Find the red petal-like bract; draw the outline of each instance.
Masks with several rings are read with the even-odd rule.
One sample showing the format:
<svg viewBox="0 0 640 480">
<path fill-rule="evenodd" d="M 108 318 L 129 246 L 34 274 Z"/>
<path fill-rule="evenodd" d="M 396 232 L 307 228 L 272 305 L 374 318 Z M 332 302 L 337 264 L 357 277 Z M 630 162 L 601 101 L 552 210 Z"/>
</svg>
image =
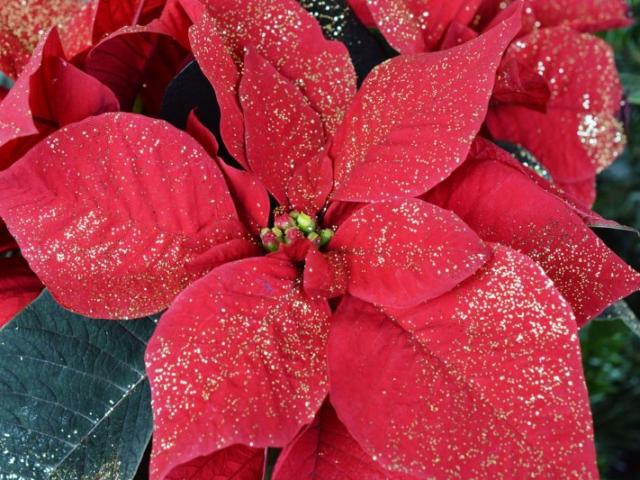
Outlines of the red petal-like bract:
<svg viewBox="0 0 640 480">
<path fill-rule="evenodd" d="M 170 34 L 155 25 L 147 27 L 125 27 L 108 36 L 90 50 L 83 62 L 84 69 L 114 91 L 118 97 L 123 109 L 131 109 L 138 94 L 143 94 L 148 82 L 154 87 L 157 95 L 151 99 L 155 105 L 160 103 L 158 96 L 162 94 L 170 80 L 178 73 L 188 54 Z"/>
<path fill-rule="evenodd" d="M 67 62 L 56 30 L 52 30 L 38 45 L 20 77 L 0 105 L 0 170 L 5 169 L 42 137 L 61 126 L 84 119 L 88 116 L 119 109 L 118 101 L 111 90 L 94 78 Z"/>
<path fill-rule="evenodd" d="M 425 199 L 456 213 L 485 240 L 499 242 L 523 252 L 540 264 L 562 294 L 570 303 L 580 325 L 597 315 L 610 304 L 640 288 L 640 276 L 612 252 L 604 244 L 585 224 L 575 211 L 561 199 L 532 181 L 510 155 L 486 141 L 478 141 L 473 148 L 468 161 L 446 181 L 430 192 Z"/>
<path fill-rule="evenodd" d="M 464 25 L 470 23 L 482 0 L 368 0 L 369 10 L 379 29 L 391 46 L 401 53 L 406 54 L 418 53 L 437 49 L 450 24 L 454 21 Z"/>
<path fill-rule="evenodd" d="M 321 252 L 315 248 L 310 248 L 306 254 L 303 281 L 304 289 L 309 295 L 327 298 L 333 298 L 343 295 L 347 290 L 347 284 L 350 276 L 348 270 L 348 263 L 345 254 L 333 251 L 326 253 Z"/>
<path fill-rule="evenodd" d="M 222 39 L 217 36 L 213 29 L 215 24 L 208 14 L 204 14 L 199 21 L 190 28 L 189 33 L 193 53 L 199 66 L 208 79 L 215 91 L 221 114 L 220 125 L 220 134 L 228 151 L 243 167 L 248 168 L 245 149 L 244 134 L 244 119 L 238 96 L 238 90 L 241 76 L 233 57 L 227 51 Z M 244 58 L 241 52 L 239 54 L 240 58 Z"/>
<path fill-rule="evenodd" d="M 268 224 L 270 209 L 270 202 L 269 195 L 263 184 L 254 174 L 226 164 L 218 155 L 219 146 L 215 137 L 200 121 L 195 113 L 191 111 L 187 120 L 187 130 L 205 149 L 216 162 L 223 174 L 240 218 L 255 235 L 259 235 L 261 228 Z"/>
<path fill-rule="evenodd" d="M 317 415 L 312 424 L 307 427 L 281 452 L 273 473 L 273 480 L 409 480 L 415 477 L 389 472 L 372 460 L 370 455 L 366 454 L 340 421 L 330 403 L 325 403 Z"/>
<path fill-rule="evenodd" d="M 167 306 L 171 300 L 202 272 L 187 272 L 188 263 L 197 261 L 200 256 L 212 256 L 218 247 L 226 249 L 225 258 L 245 257 L 247 248 L 229 252 L 223 243 L 245 235 L 221 174 L 212 160 L 192 138 L 164 122 L 133 114 L 104 114 L 66 127 L 49 136 L 9 169 L 0 174 L 0 213 L 33 269 L 62 305 L 87 316 L 103 318 L 134 318 L 157 312 Z"/>
<path fill-rule="evenodd" d="M 592 32 L 625 27 L 631 25 L 630 8 L 626 0 L 525 0 L 525 11 L 527 20 L 525 26 L 531 25 L 545 27 L 566 24 L 581 31 L 588 31 Z"/>
<path fill-rule="evenodd" d="M 67 57 L 72 59 L 78 55 L 86 53 L 92 44 L 92 32 L 99 0 L 89 0 L 80 4 L 80 8 L 74 13 L 60 30 L 61 38 Z"/>
<path fill-rule="evenodd" d="M 370 29 L 376 29 L 377 27 L 375 21 L 372 16 L 368 5 L 367 0 L 347 0 L 347 2 L 361 23 L 366 27 Z"/>
<path fill-rule="evenodd" d="M 320 115 L 311 108 L 308 101 L 295 84 L 288 80 L 251 47 L 244 59 L 244 74 L 240 83 L 239 94 L 244 115 L 246 152 L 249 167 L 262 181 L 276 199 L 280 205 L 288 205 L 287 190 L 297 167 L 304 164 L 319 151 L 324 143 L 324 134 Z"/>
<path fill-rule="evenodd" d="M 496 244 L 492 259 L 475 276 L 445 295 L 409 310 L 386 313 L 352 297 L 346 297 L 335 315 L 329 342 L 329 359 L 332 403 L 341 419 L 366 452 L 390 469 L 430 478 L 514 478 L 593 479 L 598 478 L 587 392 L 583 379 L 576 324 L 570 307 L 538 266 L 524 255 Z"/>
<path fill-rule="evenodd" d="M 478 34 L 476 31 L 469 27 L 458 22 L 452 22 L 449 26 L 442 41 L 440 48 L 442 50 L 452 48 L 477 38 Z"/>
<path fill-rule="evenodd" d="M 306 212 L 318 212 L 323 208 L 333 187 L 333 171 L 331 159 L 327 156 L 324 150 L 306 162 L 298 165 L 288 186 L 287 194 L 291 208 Z"/>
<path fill-rule="evenodd" d="M 122 27 L 106 36 L 90 50 L 82 62 L 85 70 L 110 87 L 117 95 L 124 109 L 130 109 L 139 94 L 148 115 L 154 116 L 159 113 L 163 96 L 168 84 L 184 65 L 189 56 L 188 30 L 195 20 L 203 14 L 204 6 L 197 0 L 168 0 L 159 18 L 155 18 L 164 2 L 160 0 L 136 2 L 134 7 L 130 0 L 120 0 L 110 3 L 106 0 L 100 5 L 107 13 L 107 18 L 114 17 L 103 25 L 107 34 L 113 27 Z M 137 22 L 146 24 L 142 26 L 133 25 Z M 149 18 L 155 19 L 147 24 Z"/>
<path fill-rule="evenodd" d="M 478 270 L 489 256 L 489 252 L 478 236 L 453 213 L 417 199 L 408 199 L 369 205 L 357 211 L 341 225 L 329 245 L 332 250 L 345 254 L 348 263 L 350 275 L 348 289 L 351 294 L 375 304 L 402 307 L 412 306 L 443 294 Z"/>
<path fill-rule="evenodd" d="M 43 288 L 42 284 L 35 275 L 29 268 L 26 261 L 20 255 L 7 258 L 0 258 L 0 329 L 28 304 L 40 294 Z"/>
<path fill-rule="evenodd" d="M 228 149 L 240 163 L 245 163 L 242 112 L 238 103 L 237 92 L 244 55 L 244 49 L 249 46 L 253 47 L 287 79 L 298 86 L 315 111 L 319 113 L 326 133 L 331 134 L 342 119 L 345 111 L 354 94 L 356 84 L 355 73 L 345 46 L 339 42 L 325 40 L 318 22 L 294 0 L 254 0 L 250 2 L 243 0 L 207 0 L 208 12 L 192 29 L 191 34 L 193 52 L 202 70 L 214 87 L 222 113 L 221 131 Z"/>
<path fill-rule="evenodd" d="M 196 458 L 173 469 L 167 476 L 163 480 L 263 480 L 264 450 L 252 448 L 242 445 L 233 445 L 209 455 Z"/>
<path fill-rule="evenodd" d="M 55 26 L 61 28 L 84 8 L 82 0 L 3 0 L 0 4 L 0 71 L 13 78 L 17 78 L 40 39 L 43 33 Z M 70 42 L 74 43 L 74 36 L 79 34 L 79 31 L 68 32 Z"/>
<path fill-rule="evenodd" d="M 546 113 L 532 110 L 520 105 L 498 105 L 489 112 L 487 124 L 492 135 L 497 139 L 519 144 L 530 150 L 549 171 L 555 183 L 579 199 L 586 205 L 591 205 L 595 197 L 595 173 L 609 166 L 624 149 L 625 141 L 622 124 L 616 117 L 621 107 L 622 91 L 611 48 L 603 41 L 591 35 L 577 33 L 566 27 L 557 27 L 537 31 L 515 42 L 507 52 L 506 57 L 527 65 L 544 77 L 551 91 Z"/>
<path fill-rule="evenodd" d="M 497 74 L 496 81 L 491 101 L 495 104 L 496 102 L 510 104 L 519 104 L 529 108 L 545 112 L 551 94 L 549 86 L 544 78 L 534 68 L 510 57 L 504 60 L 500 66 Z"/>
<path fill-rule="evenodd" d="M 38 139 L 40 131 L 32 116 L 30 105 L 31 77 L 36 77 L 44 56 L 57 54 L 61 47 L 52 37 L 42 40 L 35 49 L 30 60 L 26 65 L 24 71 L 7 94 L 0 104 L 0 170 L 7 168 L 14 160 Z"/>
<path fill-rule="evenodd" d="M 562 25 L 566 25 L 583 32 L 594 32 L 625 27 L 632 23 L 628 2 L 624 0 L 524 0 L 524 9 L 523 30 L 527 32 L 540 27 L 547 28 Z M 484 0 L 483 4 L 478 15 L 484 21 L 488 21 L 499 10 L 515 0 Z"/>
<path fill-rule="evenodd" d="M 330 310 L 325 299 L 310 299 L 301 289 L 299 270 L 284 258 L 260 257 L 237 261 L 217 268 L 183 292 L 163 316 L 147 350 L 146 361 L 152 389 L 155 426 L 152 459 L 152 480 L 164 480 L 167 473 L 180 464 L 237 443 L 258 447 L 281 446 L 289 442 L 303 425 L 310 423 L 327 393 L 326 348 Z"/>
<path fill-rule="evenodd" d="M 397 57 L 379 66 L 369 74 L 348 111 L 345 121 L 337 131 L 330 154 L 334 161 L 335 189 L 333 199 L 349 201 L 373 201 L 422 194 L 448 176 L 466 157 L 472 141 L 484 120 L 497 69 L 504 50 L 520 27 L 520 9 L 514 9 L 513 14 L 506 20 L 480 37 L 448 51 Z"/>
<path fill-rule="evenodd" d="M 144 25 L 152 18 L 158 15 L 167 0 L 97 0 L 97 5 L 95 19 L 92 31 L 93 42 L 98 43 L 106 36 L 122 28 L 137 25 Z"/>
<path fill-rule="evenodd" d="M 191 47 L 189 36 L 189 30 L 194 23 L 201 18 L 207 8 L 198 0 L 168 0 L 159 19 L 151 23 L 149 27 L 159 31 L 163 31 L 173 37 L 185 50 L 190 51 Z"/>
</svg>

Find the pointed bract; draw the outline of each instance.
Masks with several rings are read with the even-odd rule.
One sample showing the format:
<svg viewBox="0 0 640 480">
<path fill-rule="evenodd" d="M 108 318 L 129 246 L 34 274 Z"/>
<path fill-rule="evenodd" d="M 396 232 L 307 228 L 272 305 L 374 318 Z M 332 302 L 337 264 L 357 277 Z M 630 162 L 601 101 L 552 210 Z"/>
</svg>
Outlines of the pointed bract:
<svg viewBox="0 0 640 480">
<path fill-rule="evenodd" d="M 222 177 L 214 162 L 192 138 L 166 123 L 133 114 L 104 114 L 61 129 L 36 146 L 22 159 L 0 175 L 0 214 L 15 237 L 31 266 L 62 305 L 90 317 L 107 318 L 135 318 L 160 311 L 195 278 L 185 267 L 229 240 L 242 239 L 245 235 Z"/>
<path fill-rule="evenodd" d="M 188 54 L 173 36 L 159 23 L 153 23 L 148 26 L 140 26 L 124 27 L 107 36 L 92 48 L 83 60 L 84 70 L 111 88 L 117 96 L 123 109 L 127 110 L 132 109 L 137 95 L 144 95 L 146 90 L 155 88 L 157 94 L 152 99 L 159 105 L 161 95 L 168 84 L 177 74 L 187 58 Z"/>
<path fill-rule="evenodd" d="M 409 310 L 385 312 L 351 297 L 345 298 L 334 317 L 329 344 L 329 358 L 332 402 L 340 418 L 365 451 L 388 468 L 426 478 L 510 478 L 598 478 L 588 397 L 583 378 L 576 324 L 570 307 L 535 263 L 516 251 L 495 245 L 492 259 L 473 277 L 445 295 Z"/>
<path fill-rule="evenodd" d="M 379 29 L 389 43 L 398 51 L 403 54 L 417 53 L 434 50 L 438 48 L 446 31 L 454 21 L 464 25 L 470 23 L 483 0 L 369 0 L 367 2 L 371 14 Z"/>
<path fill-rule="evenodd" d="M 640 275 L 636 273 L 610 250 L 588 227 L 578 213 L 562 199 L 543 187 L 543 180 L 529 177 L 509 154 L 487 141 L 479 140 L 474 146 L 469 160 L 449 179 L 424 196 L 427 200 L 456 213 L 485 240 L 499 242 L 523 252 L 541 265 L 564 297 L 570 302 L 580 326 L 599 314 L 609 305 L 640 288 Z"/>
<path fill-rule="evenodd" d="M 252 172 L 258 176 L 280 204 L 284 206 L 288 205 L 287 191 L 297 167 L 306 163 L 319 151 L 324 143 L 324 134 L 320 115 L 314 111 L 298 88 L 281 74 L 252 47 L 244 57 L 244 73 L 240 84 L 239 93 L 245 124 L 245 141 L 248 164 Z"/>
<path fill-rule="evenodd" d="M 413 199 L 369 205 L 359 210 L 341 224 L 329 245 L 329 249 L 343 254 L 346 258 L 349 274 L 348 289 L 351 294 L 375 304 L 403 307 L 412 306 L 443 294 L 474 273 L 489 258 L 489 251 L 476 234 L 453 213 L 419 200 Z"/>
<path fill-rule="evenodd" d="M 297 210 L 307 212 L 319 212 L 325 205 L 329 195 L 333 187 L 333 174 L 332 163 L 329 157 L 322 151 L 303 164 L 298 165 L 293 174 L 291 181 L 288 186 L 287 194 L 291 207 Z"/>
<path fill-rule="evenodd" d="M 13 0 L 7 0 L 0 3 L 0 71 L 14 79 L 18 77 L 32 52 L 41 39 L 43 33 L 56 26 L 63 31 L 63 38 L 68 39 L 66 47 L 74 45 L 76 41 L 84 44 L 83 34 L 87 31 L 78 30 L 73 23 L 68 30 L 68 25 L 79 12 L 84 9 L 84 2 L 77 0 L 31 0 L 27 1 Z"/>
<path fill-rule="evenodd" d="M 325 299 L 310 299 L 301 289 L 298 269 L 285 258 L 261 257 L 230 263 L 214 270 L 182 293 L 163 316 L 146 353 L 147 367 L 152 389 L 155 424 L 151 480 L 162 480 L 177 465 L 237 443 L 258 447 L 282 446 L 291 440 L 302 426 L 311 422 L 327 393 L 326 350 L 330 311 Z"/>
<path fill-rule="evenodd" d="M 93 43 L 98 43 L 110 34 L 124 27 L 128 27 L 136 25 L 143 25 L 147 23 L 154 17 L 159 15 L 167 0 L 97 0 L 96 13 L 92 31 Z"/>
<path fill-rule="evenodd" d="M 335 190 L 331 198 L 346 201 L 374 201 L 422 194 L 448 176 L 466 157 L 472 141 L 483 123 L 494 82 L 495 74 L 504 50 L 520 28 L 519 9 L 515 9 L 508 19 L 477 39 L 456 48 L 441 52 L 396 57 L 374 69 L 359 91 L 334 139 L 330 154 L 334 162 Z"/>
<path fill-rule="evenodd" d="M 630 25 L 633 21 L 630 14 L 630 9 L 627 0 L 525 0 L 525 28 L 546 27 L 566 24 L 580 31 L 593 32 L 626 27 Z"/>
<path fill-rule="evenodd" d="M 346 48 L 339 42 L 325 40 L 321 29 L 316 20 L 294 0 L 256 0 L 248 3 L 243 0 L 225 0 L 207 3 L 209 12 L 192 28 L 190 36 L 195 58 L 215 89 L 222 114 L 221 130 L 225 143 L 238 162 L 245 165 L 242 115 L 237 98 L 240 74 L 246 47 L 253 47 L 287 79 L 298 87 L 313 109 L 320 115 L 325 133 L 331 134 L 342 119 L 345 111 L 355 92 L 356 82 L 355 73 Z"/>
<path fill-rule="evenodd" d="M 188 117 L 186 129 L 205 149 L 216 162 L 224 176 L 240 218 L 254 234 L 259 235 L 261 228 L 268 224 L 270 209 L 270 202 L 269 195 L 263 184 L 254 174 L 226 164 L 218 155 L 218 145 L 215 137 L 200 121 L 195 113 L 191 112 Z"/>
<path fill-rule="evenodd" d="M 596 32 L 611 29 L 622 28 L 628 26 L 632 23 L 628 2 L 624 0 L 524 0 L 523 34 L 538 28 L 547 28 L 564 25 L 583 32 Z M 494 16 L 498 11 L 516 0 L 484 0 L 478 13 L 479 23 L 484 23 Z"/>
<path fill-rule="evenodd" d="M 52 131 L 67 124 L 82 120 L 89 116 L 119 109 L 119 103 L 112 91 L 96 79 L 66 61 L 57 31 L 54 29 L 39 43 L 20 77 L 0 105 L 0 170 L 8 167 L 38 141 Z M 83 92 L 81 96 L 76 93 Z"/>
</svg>

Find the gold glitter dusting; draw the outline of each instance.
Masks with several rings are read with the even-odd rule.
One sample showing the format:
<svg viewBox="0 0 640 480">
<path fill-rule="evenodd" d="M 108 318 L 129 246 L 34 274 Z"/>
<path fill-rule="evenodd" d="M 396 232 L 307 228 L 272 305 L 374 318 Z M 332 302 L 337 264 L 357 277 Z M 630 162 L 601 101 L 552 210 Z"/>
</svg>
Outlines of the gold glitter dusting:
<svg viewBox="0 0 640 480">
<path fill-rule="evenodd" d="M 579 123 L 577 133 L 581 143 L 589 156 L 595 162 L 598 173 L 609 166 L 624 150 L 626 143 L 626 137 L 622 122 L 609 113 L 603 113 L 596 115 L 589 113 L 581 116 L 583 120 Z M 602 148 L 603 144 L 611 147 L 609 148 Z"/>
<path fill-rule="evenodd" d="M 251 45 L 287 78 L 298 86 L 321 116 L 327 133 L 332 133 L 343 118 L 344 111 L 355 92 L 355 73 L 347 51 L 341 43 L 325 41 L 318 23 L 298 5 L 262 0 L 247 2 L 239 0 L 227 0 L 220 2 L 209 2 L 209 13 L 214 31 L 221 37 L 237 63 L 241 67 L 244 46 Z"/>
<path fill-rule="evenodd" d="M 555 27 L 538 30 L 514 42 L 507 54 L 511 58 L 533 68 L 547 81 L 551 94 L 546 113 L 510 106 L 494 110 L 488 118 L 489 127 L 495 137 L 520 144 L 529 149 L 546 167 L 554 179 L 564 187 L 569 183 L 588 180 L 590 175 L 609 166 L 624 149 L 626 142 L 622 124 L 616 117 L 622 105 L 622 89 L 611 48 L 603 41 L 592 35 L 578 33 L 567 27 Z M 546 140 L 550 136 L 559 140 L 551 145 Z"/>
<path fill-rule="evenodd" d="M 61 129 L 34 148 L 21 160 L 0 176 L 1 213 L 13 235 L 17 238 L 31 267 L 60 302 L 71 309 L 88 316 L 102 318 L 136 318 L 164 309 L 175 295 L 216 263 L 202 264 L 196 261 L 218 251 L 217 262 L 247 254 L 247 248 L 238 248 L 226 253 L 223 245 L 230 240 L 239 241 L 245 235 L 221 175 L 210 158 L 194 140 L 166 123 L 131 114 L 104 114 Z"/>
<path fill-rule="evenodd" d="M 370 455 L 393 470 L 431 478 L 470 479 L 550 478 L 584 480 L 597 478 L 591 421 L 587 393 L 583 378 L 576 326 L 570 307 L 537 265 L 520 253 L 500 246 L 494 246 L 494 257 L 474 277 L 444 296 L 412 309 L 388 311 L 387 316 L 374 313 L 371 307 L 359 303 L 353 306 L 337 328 L 344 346 L 339 350 L 331 344 L 330 359 L 348 367 L 332 367 L 332 401 L 351 432 Z M 366 406 L 362 411 L 354 411 L 359 405 Z"/>
<path fill-rule="evenodd" d="M 458 214 L 471 228 L 487 241 L 503 242 L 527 255 L 542 266 L 563 296 L 569 301 L 580 325 L 602 311 L 606 306 L 640 287 L 640 277 L 627 265 L 613 254 L 564 201 L 532 182 L 528 176 L 499 159 L 500 152 L 496 153 L 495 146 L 484 149 L 451 178 L 450 182 L 434 189 L 426 199 Z"/>
<path fill-rule="evenodd" d="M 403 54 L 417 53 L 437 49 L 448 27 L 455 21 L 463 25 L 468 24 L 472 19 L 482 0 L 366 0 L 377 25 L 387 40 L 395 49 Z"/>
<path fill-rule="evenodd" d="M 393 47 L 402 52 L 410 53 L 423 50 L 424 48 L 422 33 L 419 22 L 426 27 L 425 21 L 429 15 L 429 11 L 425 8 L 421 15 L 416 18 L 407 2 L 403 1 L 375 0 L 368 0 L 367 3 L 376 21 L 376 24 L 389 40 Z M 412 44 L 419 44 L 421 48 L 411 47 Z M 432 36 L 431 30 L 426 35 Z"/>
<path fill-rule="evenodd" d="M 525 0 L 524 18 L 525 28 L 529 29 L 559 25 L 567 25 L 582 30 L 597 31 L 624 26 L 627 22 L 627 6 L 625 0 Z"/>
<path fill-rule="evenodd" d="M 122 480 L 121 471 L 122 462 L 116 458 L 98 465 L 92 468 L 92 471 L 85 472 L 81 477 L 77 478 L 77 470 L 73 469 L 57 468 L 50 477 L 50 480 L 69 480 L 72 478 L 79 480 Z"/>
<path fill-rule="evenodd" d="M 287 191 L 296 167 L 304 163 L 321 149 L 324 142 L 324 135 L 320 117 L 309 105 L 305 98 L 296 87 L 253 50 L 245 58 L 246 65 L 239 92 L 245 120 L 245 140 L 248 160 L 253 172 L 261 178 L 265 185 L 282 206 L 287 203 Z"/>
<path fill-rule="evenodd" d="M 14 40 L 19 44 L 24 54 L 29 54 L 35 47 L 41 37 L 53 26 L 63 28 L 66 22 L 83 7 L 83 2 L 79 0 L 3 0 L 0 6 L 0 31 L 10 35 L 10 40 L 4 42 L 0 35 L 0 57 L 16 55 Z M 8 72 L 8 74 L 16 74 L 20 71 Z"/>
<path fill-rule="evenodd" d="M 220 267 L 185 291 L 163 317 L 147 351 L 146 360 L 152 387 L 155 420 L 153 472 L 160 477 L 178 463 L 185 462 L 178 452 L 195 443 L 203 445 L 203 451 L 210 452 L 237 443 L 260 447 L 284 444 L 305 424 L 312 420 L 327 392 L 326 349 L 329 310 L 325 300 L 311 300 L 301 291 L 299 272 L 285 261 L 272 258 L 253 258 Z"/>
<path fill-rule="evenodd" d="M 346 27 L 347 20 L 351 14 L 351 10 L 347 5 L 347 1 L 323 0 L 300 0 L 300 4 L 316 18 L 320 24 L 327 37 L 333 39 L 339 40 L 342 36 Z"/>
<path fill-rule="evenodd" d="M 17 138 L 37 134 L 39 131 L 32 118 L 32 114 L 29 99 L 29 94 L 31 87 L 31 78 L 38 70 L 42 62 L 42 55 L 47 41 L 43 40 L 37 45 L 29 62 L 26 63 L 23 73 L 15 83 L 3 101 L 0 110 L 0 145 L 5 145 L 9 142 Z M 11 157 L 7 159 L 0 159 L 0 170 L 6 169 L 13 160 Z"/>
<path fill-rule="evenodd" d="M 348 260 L 351 279 L 349 289 L 351 293 L 374 303 L 388 301 L 387 305 L 414 305 L 443 293 L 474 273 L 487 260 L 488 252 L 480 238 L 452 213 L 419 200 L 406 200 L 367 206 L 358 211 L 341 226 L 329 245 L 331 249 L 345 254 Z"/>
<path fill-rule="evenodd" d="M 400 56 L 384 63 L 373 70 L 365 81 L 350 108 L 345 122 L 336 133 L 330 153 L 334 159 L 335 181 L 334 199 L 348 201 L 368 201 L 408 195 L 419 195 L 446 178 L 463 160 L 484 119 L 497 68 L 502 52 L 517 29 L 513 18 L 478 38 L 453 49 L 436 53 Z"/>
</svg>

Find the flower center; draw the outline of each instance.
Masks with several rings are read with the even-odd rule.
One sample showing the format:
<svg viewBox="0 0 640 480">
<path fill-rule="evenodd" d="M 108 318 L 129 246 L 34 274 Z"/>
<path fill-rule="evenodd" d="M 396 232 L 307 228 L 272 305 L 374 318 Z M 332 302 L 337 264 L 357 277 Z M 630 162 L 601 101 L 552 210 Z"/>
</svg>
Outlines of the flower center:
<svg viewBox="0 0 640 480">
<path fill-rule="evenodd" d="M 314 218 L 304 213 L 296 211 L 292 211 L 287 214 L 276 214 L 273 228 L 262 228 L 260 235 L 261 240 L 265 249 L 270 252 L 274 252 L 278 250 L 282 244 L 289 244 L 299 239 L 306 238 L 318 247 L 322 247 L 328 243 L 334 235 L 334 231 L 328 228 L 319 229 L 317 223 Z"/>
</svg>

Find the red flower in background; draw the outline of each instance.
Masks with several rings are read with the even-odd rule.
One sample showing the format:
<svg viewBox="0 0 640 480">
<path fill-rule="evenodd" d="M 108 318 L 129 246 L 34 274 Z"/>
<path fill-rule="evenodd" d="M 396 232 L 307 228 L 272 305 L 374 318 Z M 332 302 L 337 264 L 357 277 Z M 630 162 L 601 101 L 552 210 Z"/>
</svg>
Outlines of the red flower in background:
<svg viewBox="0 0 640 480">
<path fill-rule="evenodd" d="M 482 29 L 494 22 L 496 17 L 517 0 L 454 0 L 447 2 L 436 0 L 349 0 L 350 5 L 365 24 L 372 28 L 379 28 L 391 46 L 402 54 L 407 54 L 442 48 L 442 44 L 466 32 L 475 37 L 477 29 Z M 631 24 L 628 4 L 623 0 L 523 0 L 523 22 L 521 34 L 530 33 L 534 29 L 567 26 L 581 32 L 593 32 L 624 27 Z"/>
<path fill-rule="evenodd" d="M 622 90 L 611 48 L 602 40 L 590 34 L 578 33 L 567 27 L 542 28 L 516 41 L 509 49 L 505 58 L 541 76 L 549 87 L 550 95 L 543 110 L 539 111 L 521 102 L 496 102 L 487 119 L 487 126 L 493 137 L 523 145 L 535 155 L 546 167 L 557 185 L 587 206 L 591 206 L 595 198 L 595 174 L 607 167 L 623 152 L 626 142 L 623 125 L 618 116 L 622 105 Z"/>
<path fill-rule="evenodd" d="M 0 71 L 12 78 L 17 78 L 24 68 L 43 33 L 54 25 L 62 32 L 63 42 L 68 54 L 72 55 L 90 44 L 90 17 L 98 2 L 94 1 L 86 3 L 80 0 L 30 0 L 28 1 L 5 1 L 0 6 Z"/>
<path fill-rule="evenodd" d="M 626 142 L 622 124 L 618 117 L 622 104 L 622 91 L 611 49 L 605 42 L 587 33 L 612 28 L 627 26 L 630 22 L 625 1 L 528 0 L 524 4 L 524 24 L 519 37 L 507 51 L 502 65 L 487 122 L 488 130 L 495 139 L 516 143 L 530 150 L 548 170 L 558 186 L 586 206 L 591 206 L 595 198 L 595 174 L 611 164 L 623 150 Z M 475 37 L 503 15 L 503 10 L 510 2 L 491 0 L 441 2 L 426 0 L 368 0 L 351 2 L 363 18 L 368 16 L 394 48 L 403 54 L 447 48 Z"/>
<path fill-rule="evenodd" d="M 95 2 L 89 10 L 93 27 L 89 45 L 71 54 L 63 52 L 55 29 L 44 38 L 0 108 L 0 212 L 33 270 L 61 304 L 84 315 L 116 319 L 137 317 L 167 309 L 147 349 L 147 368 L 152 387 L 155 425 L 151 477 L 157 479 L 261 478 L 264 447 L 285 446 L 273 478 L 391 478 L 527 476 L 597 478 L 592 428 L 576 333 L 577 328 L 615 301 L 640 287 L 640 276 L 622 262 L 587 227 L 597 216 L 478 135 L 488 113 L 488 130 L 493 136 L 521 143 L 539 155 L 561 187 L 587 202 L 590 191 L 575 179 L 590 179 L 596 164 L 604 167 L 621 145 L 613 115 L 620 90 L 610 58 L 595 39 L 575 32 L 623 22 L 615 8 L 597 13 L 570 8 L 565 21 L 534 1 L 524 11 L 544 28 L 509 42 L 532 29 L 529 20 L 521 30 L 521 4 L 501 10 L 491 2 L 449 2 L 425 13 L 423 2 L 368 2 L 375 21 L 402 55 L 375 68 L 359 90 L 345 46 L 324 39 L 319 25 L 294 0 L 127 2 Z M 238 167 L 220 159 L 217 140 L 191 112 L 184 132 L 155 118 L 167 83 L 193 57 L 212 85 L 221 112 L 220 138 Z M 4 314 L 16 309 L 3 298 L 26 301 L 40 288 L 20 257 L 9 282 L 0 283 L 0 308 Z M 585 126 L 584 135 L 563 143 L 574 163 L 555 162 L 558 143 L 536 145 L 540 128 L 558 129 Z M 603 64 L 598 76 L 577 75 L 580 63 L 595 58 Z M 579 38 L 580 51 L 568 53 L 564 41 Z M 147 116 L 124 112 L 141 101 Z M 397 21 L 406 7 L 411 23 Z M 75 89 L 86 96 L 64 94 Z"/>
</svg>

